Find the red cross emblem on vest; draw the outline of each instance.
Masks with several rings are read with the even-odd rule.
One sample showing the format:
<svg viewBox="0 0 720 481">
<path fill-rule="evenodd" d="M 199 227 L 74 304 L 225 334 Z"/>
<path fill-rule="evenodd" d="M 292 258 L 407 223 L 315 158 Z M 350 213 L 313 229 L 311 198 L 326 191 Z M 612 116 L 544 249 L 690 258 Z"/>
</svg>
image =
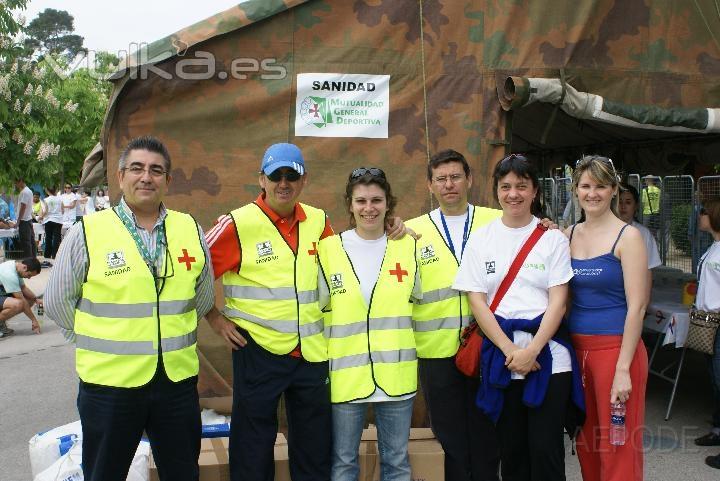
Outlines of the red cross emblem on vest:
<svg viewBox="0 0 720 481">
<path fill-rule="evenodd" d="M 397 276 L 397 280 L 402 283 L 403 281 L 402 276 L 408 276 L 408 272 L 407 271 L 402 269 L 400 263 L 396 263 L 396 266 L 394 270 L 391 269 L 389 272 L 391 275 Z"/>
<path fill-rule="evenodd" d="M 182 249 L 183 255 L 182 257 L 178 257 L 178 262 L 181 263 L 185 263 L 188 271 L 191 270 L 191 264 L 195 262 L 196 262 L 196 258 L 194 257 L 189 256 L 188 250 L 184 248 Z"/>
</svg>

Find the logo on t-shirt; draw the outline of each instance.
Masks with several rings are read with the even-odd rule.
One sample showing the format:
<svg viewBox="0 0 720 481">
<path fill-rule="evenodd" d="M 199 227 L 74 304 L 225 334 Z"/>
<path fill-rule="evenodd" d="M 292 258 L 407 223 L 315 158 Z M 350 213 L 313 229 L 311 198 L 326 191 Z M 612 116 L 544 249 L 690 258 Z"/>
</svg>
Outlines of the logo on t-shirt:
<svg viewBox="0 0 720 481">
<path fill-rule="evenodd" d="M 485 262 L 486 272 L 487 274 L 491 274 L 495 273 L 495 261 L 487 261 Z"/>
<path fill-rule="evenodd" d="M 122 267 L 126 265 L 126 263 L 123 251 L 114 251 L 106 254 L 106 259 L 107 265 L 109 269 L 116 269 Z"/>
<path fill-rule="evenodd" d="M 426 246 L 421 248 L 420 253 L 420 258 L 423 260 L 435 257 L 435 254 L 434 247 L 430 244 Z"/>
<path fill-rule="evenodd" d="M 258 257 L 264 257 L 273 255 L 273 251 L 272 246 L 270 241 L 265 241 L 256 244 L 257 251 Z"/>
<path fill-rule="evenodd" d="M 341 273 L 337 273 L 335 274 L 331 274 L 330 277 L 330 288 L 334 290 L 335 289 L 339 289 L 343 288 L 343 284 L 342 275 Z"/>
</svg>

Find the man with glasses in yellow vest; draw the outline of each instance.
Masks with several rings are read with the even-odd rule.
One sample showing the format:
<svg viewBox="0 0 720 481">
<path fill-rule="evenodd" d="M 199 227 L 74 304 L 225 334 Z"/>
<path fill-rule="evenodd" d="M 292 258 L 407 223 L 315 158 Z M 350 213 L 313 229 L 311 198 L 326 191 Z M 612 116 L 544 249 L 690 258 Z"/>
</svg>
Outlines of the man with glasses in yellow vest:
<svg viewBox="0 0 720 481">
<path fill-rule="evenodd" d="M 454 361 L 462 331 L 473 318 L 466 295 L 451 288 L 455 278 L 467 240 L 471 232 L 501 216 L 502 211 L 468 204 L 468 191 L 472 184 L 472 177 L 468 163 L 462 154 L 453 150 L 445 150 L 434 155 L 427 166 L 427 186 L 439 204 L 438 208 L 425 215 L 407 221 L 407 227 L 422 235 L 417 242 L 417 259 L 423 291 L 421 300 L 416 301 L 413 311 L 414 326 L 421 384 L 428 408 L 432 427 L 445 452 L 445 480 L 450 481 L 486 481 L 498 479 L 499 452 L 493 423 L 476 407 L 475 399 L 479 384 L 478 379 L 466 377 L 456 367 Z"/>
<path fill-rule="evenodd" d="M 197 383 L 199 368 L 196 343 L 198 321 L 214 304 L 212 268 L 201 228 L 190 215 L 166 209 L 163 203 L 170 182 L 171 160 L 166 147 L 154 137 L 141 137 L 132 140 L 120 155 L 117 177 L 124 196 L 118 206 L 83 218 L 71 228 L 61 245 L 45 294 L 47 313 L 76 344 L 76 367 L 80 380 L 77 404 L 83 431 L 83 471 L 85 481 L 124 481 L 143 432 L 147 433 L 161 481 L 196 481 L 199 477 L 198 462 L 201 428 Z"/>
</svg>

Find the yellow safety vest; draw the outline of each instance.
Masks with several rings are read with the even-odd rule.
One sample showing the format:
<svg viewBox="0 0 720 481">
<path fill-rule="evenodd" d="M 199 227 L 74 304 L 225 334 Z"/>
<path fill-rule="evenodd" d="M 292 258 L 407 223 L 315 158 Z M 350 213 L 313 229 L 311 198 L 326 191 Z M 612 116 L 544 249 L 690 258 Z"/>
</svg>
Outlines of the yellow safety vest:
<svg viewBox="0 0 720 481">
<path fill-rule="evenodd" d="M 307 216 L 306 220 L 298 223 L 299 235 L 296 255 L 272 222 L 258 205 L 252 203 L 235 210 L 230 214 L 235 224 L 241 249 L 241 265 L 238 272 L 228 272 L 223 275 L 225 302 L 224 314 L 234 322 L 247 331 L 260 346 L 275 354 L 282 355 L 290 353 L 300 342 L 303 358 L 310 362 L 327 361 L 327 344 L 323 334 L 324 322 L 322 313 L 319 307 L 317 286 L 318 272 L 316 248 L 326 224 L 326 216 L 322 210 L 301 204 Z"/>
<path fill-rule="evenodd" d="M 410 302 L 417 268 L 415 260 L 415 240 L 409 236 L 397 241 L 388 241 L 380 273 L 369 306 L 365 302 L 358 279 L 348 256 L 343 247 L 341 235 L 334 235 L 320 242 L 319 253 L 322 271 L 330 290 L 330 311 L 326 317 L 331 391 L 331 402 L 338 403 L 367 398 L 379 387 L 390 396 L 399 396 L 414 393 L 417 389 L 417 357 L 412 326 L 412 306 Z"/>
<path fill-rule="evenodd" d="M 82 296 L 75 310 L 76 368 L 80 379 L 89 383 L 125 388 L 141 386 L 149 382 L 156 372 L 160 350 L 165 371 L 169 379 L 176 382 L 198 374 L 198 359 L 196 351 L 197 317 L 195 302 L 195 285 L 207 261 L 200 239 L 196 222 L 190 215 L 168 210 L 164 223 L 168 242 L 162 274 L 165 278 L 160 293 L 157 293 L 155 278 L 138 250 L 135 242 L 114 210 L 107 210 L 83 218 L 89 264 L 86 279 L 82 287 Z"/>
<path fill-rule="evenodd" d="M 428 214 L 406 221 L 407 227 L 422 235 L 417 242 L 417 261 L 422 282 L 423 298 L 416 302 L 413 312 L 413 317 L 418 357 L 423 358 L 446 358 L 454 356 L 458 351 L 460 334 L 473 318 L 466 295 L 452 288 L 460 262 L 453 254 L 441 233 L 442 226 L 436 225 Z M 475 206 L 469 228 L 470 232 L 502 216 L 501 210 Z"/>
<path fill-rule="evenodd" d="M 653 185 L 651 186 L 647 186 L 643 191 L 643 215 L 657 214 L 659 212 L 660 202 L 660 198 L 661 190 L 657 186 Z"/>
</svg>

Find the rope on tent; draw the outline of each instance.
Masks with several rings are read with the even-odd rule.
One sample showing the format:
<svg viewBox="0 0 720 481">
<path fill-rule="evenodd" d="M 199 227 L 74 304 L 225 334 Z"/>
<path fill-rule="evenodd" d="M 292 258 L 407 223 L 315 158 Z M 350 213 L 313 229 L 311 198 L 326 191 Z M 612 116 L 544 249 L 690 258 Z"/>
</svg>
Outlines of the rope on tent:
<svg viewBox="0 0 720 481">
<path fill-rule="evenodd" d="M 715 36 L 711 27 L 710 26 L 708 21 L 699 5 L 697 0 L 694 0 L 694 3 L 698 12 L 704 23 L 716 46 L 720 49 L 720 44 Z M 714 1 L 719 18 L 720 16 L 720 8 L 718 4 L 717 0 Z"/>
<path fill-rule="evenodd" d="M 430 160 L 429 136 L 428 117 L 427 98 L 426 75 L 424 40 L 423 11 L 423 0 L 419 0 L 420 35 L 421 57 L 422 78 L 423 84 L 423 106 L 425 126 L 426 153 L 428 164 Z"/>
<path fill-rule="evenodd" d="M 556 102 L 542 135 L 540 141 L 542 145 L 546 144 L 547 137 L 553 125 L 557 115 L 557 113 L 563 103 L 567 91 L 566 84 L 566 78 L 564 68 L 560 68 L 560 80 L 562 88 L 560 97 L 557 103 Z"/>
<path fill-rule="evenodd" d="M 423 108 L 425 127 L 426 155 L 427 164 L 430 162 L 430 146 L 428 120 L 427 95 L 426 78 L 425 53 L 424 46 L 424 36 L 423 13 L 423 0 L 419 0 L 420 41 L 421 53 L 422 84 L 423 88 Z M 433 195 L 429 191 L 429 201 L 430 209 L 433 210 Z"/>
</svg>

